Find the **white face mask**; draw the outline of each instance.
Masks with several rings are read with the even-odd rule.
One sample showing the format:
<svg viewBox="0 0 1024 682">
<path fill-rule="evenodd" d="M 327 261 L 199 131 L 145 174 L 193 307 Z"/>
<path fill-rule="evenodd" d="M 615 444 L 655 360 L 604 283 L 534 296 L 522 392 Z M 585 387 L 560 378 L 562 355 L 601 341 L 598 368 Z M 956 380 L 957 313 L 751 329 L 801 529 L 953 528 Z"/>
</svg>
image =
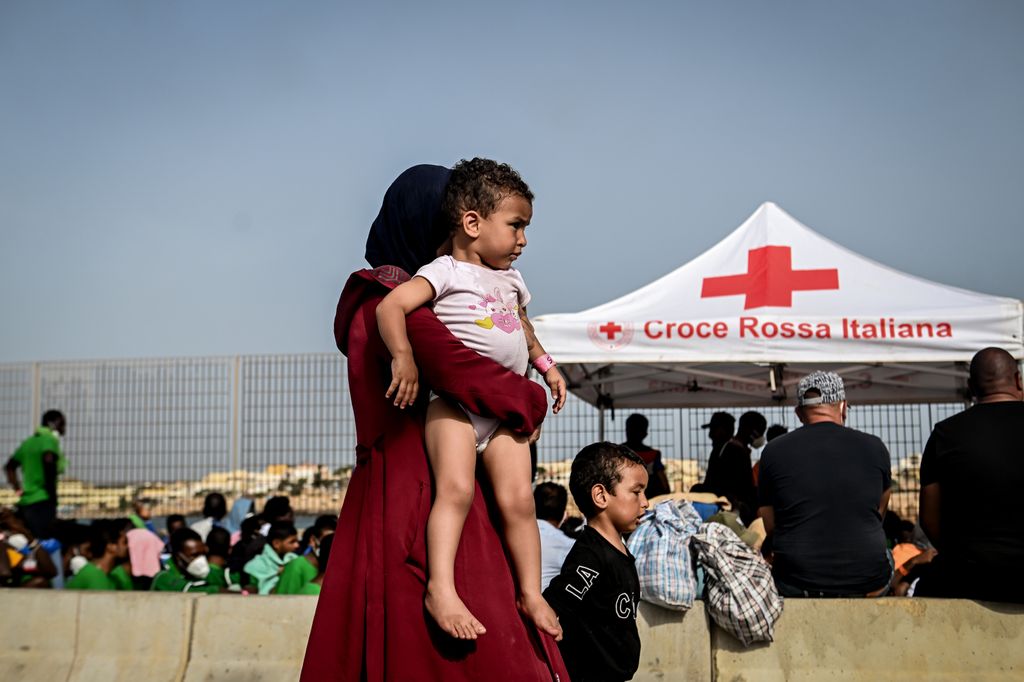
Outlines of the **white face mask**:
<svg viewBox="0 0 1024 682">
<path fill-rule="evenodd" d="M 83 556 L 77 555 L 72 557 L 69 563 L 69 569 L 72 575 L 77 575 L 88 562 L 88 560 Z"/>
<path fill-rule="evenodd" d="M 6 541 L 12 548 L 19 552 L 28 546 L 29 542 L 27 537 L 23 534 L 17 533 L 9 536 Z"/>
<path fill-rule="evenodd" d="M 763 434 L 751 442 L 751 446 L 756 449 L 762 448 L 766 443 L 766 436 Z"/>
<path fill-rule="evenodd" d="M 192 576 L 201 580 L 206 578 L 210 572 L 210 568 L 206 556 L 200 555 L 191 561 L 186 568 L 186 571 Z"/>
</svg>

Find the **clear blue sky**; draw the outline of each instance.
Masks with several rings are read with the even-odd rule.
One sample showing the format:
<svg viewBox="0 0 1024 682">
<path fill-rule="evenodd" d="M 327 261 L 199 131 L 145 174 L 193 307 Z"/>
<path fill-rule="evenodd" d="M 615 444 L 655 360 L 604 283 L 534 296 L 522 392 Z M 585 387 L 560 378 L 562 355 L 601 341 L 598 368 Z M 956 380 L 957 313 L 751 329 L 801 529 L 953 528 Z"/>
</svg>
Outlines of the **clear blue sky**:
<svg viewBox="0 0 1024 682">
<path fill-rule="evenodd" d="M 1011 1 L 791 2 L 517 2 L 493 3 L 209 2 L 101 2 L 5 0 L 0 15 L 0 361 L 332 350 L 332 312 L 347 273 L 361 266 L 364 236 L 390 180 L 407 165 L 481 155 L 508 161 L 520 170 L 538 195 L 527 254 L 519 263 L 535 294 L 531 314 L 578 310 L 623 294 L 682 264 L 724 237 L 764 200 L 775 201 L 800 220 L 851 249 L 913 274 L 980 291 L 1024 297 L 1022 195 L 1024 172 L 1024 3 Z"/>
</svg>

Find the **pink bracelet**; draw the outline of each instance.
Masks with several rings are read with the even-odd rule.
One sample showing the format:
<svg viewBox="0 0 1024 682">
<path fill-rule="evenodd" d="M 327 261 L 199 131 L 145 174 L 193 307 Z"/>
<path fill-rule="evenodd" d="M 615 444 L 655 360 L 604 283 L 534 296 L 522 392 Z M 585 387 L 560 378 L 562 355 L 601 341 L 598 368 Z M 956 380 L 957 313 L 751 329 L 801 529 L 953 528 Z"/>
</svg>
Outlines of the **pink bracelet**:
<svg viewBox="0 0 1024 682">
<path fill-rule="evenodd" d="M 544 354 L 533 361 L 533 365 L 536 370 L 542 374 L 545 374 L 546 372 L 557 364 L 551 356 L 550 354 Z"/>
</svg>

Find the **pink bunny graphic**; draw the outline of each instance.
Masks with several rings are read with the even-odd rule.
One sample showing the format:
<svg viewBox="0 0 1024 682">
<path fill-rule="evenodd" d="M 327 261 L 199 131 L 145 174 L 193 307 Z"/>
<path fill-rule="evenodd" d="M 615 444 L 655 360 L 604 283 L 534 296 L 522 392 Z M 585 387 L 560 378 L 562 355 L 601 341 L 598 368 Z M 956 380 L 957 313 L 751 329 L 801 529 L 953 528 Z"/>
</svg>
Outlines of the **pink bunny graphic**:
<svg viewBox="0 0 1024 682">
<path fill-rule="evenodd" d="M 485 311 L 488 315 L 482 319 L 475 320 L 476 325 L 486 329 L 496 328 L 506 333 L 511 334 L 521 329 L 518 313 L 518 304 L 510 305 L 502 301 L 499 289 L 495 287 L 492 294 L 486 294 L 482 297 L 477 306 L 469 306 L 475 310 L 479 308 Z"/>
</svg>

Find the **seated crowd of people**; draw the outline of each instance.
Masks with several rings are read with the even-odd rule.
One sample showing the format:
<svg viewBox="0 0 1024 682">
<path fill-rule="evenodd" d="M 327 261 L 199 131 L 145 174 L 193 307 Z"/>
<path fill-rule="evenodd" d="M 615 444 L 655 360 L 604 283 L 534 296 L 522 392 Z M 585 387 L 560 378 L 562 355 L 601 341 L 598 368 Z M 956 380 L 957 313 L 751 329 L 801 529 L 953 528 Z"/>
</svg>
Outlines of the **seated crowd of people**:
<svg viewBox="0 0 1024 682">
<path fill-rule="evenodd" d="M 846 426 L 849 405 L 841 376 L 821 371 L 807 375 L 798 383 L 796 414 L 802 426 L 790 432 L 782 425 L 769 426 L 763 414 L 746 411 L 738 420 L 726 412 L 715 412 L 706 425 L 712 446 L 704 481 L 673 498 L 701 499 L 706 494 L 732 513 L 713 515 L 719 509 L 698 503 L 703 519 L 722 520 L 769 562 L 779 594 L 789 597 L 937 596 L 1024 603 L 1024 591 L 1016 584 L 977 578 L 1009 574 L 1024 558 L 1024 536 L 1012 499 L 1024 482 L 1024 457 L 1016 435 L 1024 428 L 1024 389 L 1017 361 L 1003 349 L 987 348 L 977 353 L 970 364 L 968 384 L 975 405 L 935 425 L 920 462 L 920 522 L 902 519 L 888 507 L 892 489 L 890 452 L 878 437 Z M 567 496 L 563 486 L 542 482 L 535 490 L 545 584 L 556 574 L 579 532 L 580 519 L 565 518 Z M 626 446 L 638 455 L 647 471 L 646 495 L 655 506 L 669 491 L 660 452 L 644 444 L 649 422 L 636 413 L 626 420 Z M 753 449 L 764 447 L 758 462 L 752 463 Z"/>
<path fill-rule="evenodd" d="M 76 590 L 146 590 L 174 592 L 260 594 L 319 594 L 337 523 L 336 515 L 321 515 L 300 534 L 294 524 L 295 515 L 287 496 L 269 497 L 260 513 L 256 513 L 251 498 L 237 498 L 229 513 L 224 495 L 214 492 L 206 496 L 201 518 L 189 526 L 183 514 L 168 515 L 164 533 L 153 522 L 149 503 L 136 500 L 133 514 L 124 518 L 95 520 L 88 525 L 69 520 L 54 520 L 46 537 L 36 537 L 22 518 L 10 509 L 0 510 L 0 587 L 62 588 Z"/>
</svg>

